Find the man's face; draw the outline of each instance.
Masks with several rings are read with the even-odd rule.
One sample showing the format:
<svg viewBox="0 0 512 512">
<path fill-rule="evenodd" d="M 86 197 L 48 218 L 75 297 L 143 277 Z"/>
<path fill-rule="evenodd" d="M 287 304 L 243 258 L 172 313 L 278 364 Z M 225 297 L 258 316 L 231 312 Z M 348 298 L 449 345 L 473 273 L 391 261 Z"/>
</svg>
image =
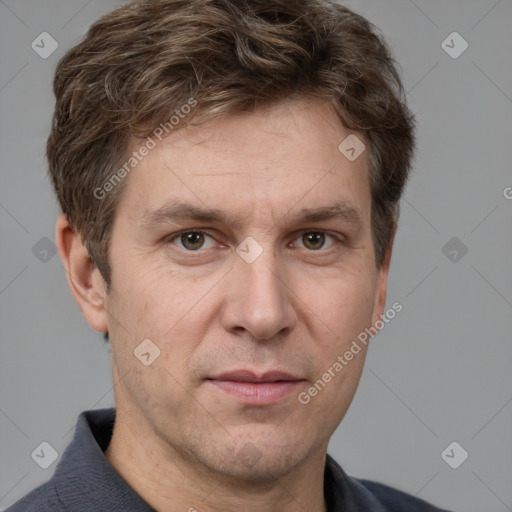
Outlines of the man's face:
<svg viewBox="0 0 512 512">
<path fill-rule="evenodd" d="M 370 226 L 371 197 L 365 155 L 350 162 L 337 148 L 350 133 L 325 105 L 308 108 L 304 102 L 288 102 L 269 109 L 209 122 L 198 127 L 177 130 L 157 145 L 130 174 L 116 213 L 110 249 L 112 285 L 106 305 L 116 380 L 122 376 L 116 395 L 118 413 L 170 456 L 179 455 L 223 474 L 259 480 L 281 477 L 310 457 L 326 449 L 330 437 L 342 419 L 355 393 L 365 358 L 364 348 L 305 404 L 299 400 L 349 348 L 360 332 L 374 323 L 383 311 L 387 269 L 376 269 Z M 161 351 L 152 363 L 145 366 L 133 352 L 147 338 Z M 217 218 L 191 218 L 175 215 L 177 206 L 186 213 L 187 207 L 223 214 Z M 299 220 L 305 213 L 341 205 L 337 215 Z M 148 362 L 155 354 L 152 347 L 142 359 Z"/>
</svg>

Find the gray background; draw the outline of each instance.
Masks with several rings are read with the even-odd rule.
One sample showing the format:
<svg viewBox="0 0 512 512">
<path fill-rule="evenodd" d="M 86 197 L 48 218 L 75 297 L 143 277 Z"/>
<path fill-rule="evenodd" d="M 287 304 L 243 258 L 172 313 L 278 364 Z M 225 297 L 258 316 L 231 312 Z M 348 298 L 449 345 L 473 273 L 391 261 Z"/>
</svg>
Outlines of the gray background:
<svg viewBox="0 0 512 512">
<path fill-rule="evenodd" d="M 353 0 L 345 3 L 374 22 L 386 36 L 401 66 L 411 108 L 417 116 L 419 145 L 413 176 L 402 204 L 402 216 L 394 250 L 389 285 L 388 306 L 399 300 L 404 309 L 374 340 L 354 403 L 331 441 L 330 452 L 351 475 L 382 481 L 457 512 L 503 512 L 512 509 L 512 346 L 509 339 L 512 326 L 511 228 L 512 200 L 505 198 L 512 185 L 512 2 L 508 0 Z M 43 440 L 49 442 L 60 454 L 70 440 L 77 415 L 85 409 L 113 406 L 113 397 L 108 346 L 84 320 L 69 291 L 59 257 L 49 252 L 41 262 L 41 251 L 52 247 L 42 237 L 54 240 L 54 225 L 58 211 L 45 173 L 44 148 L 53 106 L 51 79 L 57 61 L 69 47 L 77 43 L 95 19 L 121 3 L 112 1 L 24 1 L 0 0 L 0 160 L 2 184 L 0 194 L 1 261 L 0 276 L 1 353 L 0 358 L 0 476 L 0 510 L 51 476 L 56 464 L 41 470 L 30 455 Z M 43 30 L 49 32 L 60 44 L 48 59 L 41 58 L 30 45 Z M 454 440 L 470 454 L 458 469 L 450 468 L 440 454 Z M 456 59 L 449 56 L 440 44 L 455 30 L 470 44 L 467 50 Z M 452 237 L 457 237 L 455 253 L 441 250 Z M 461 258 L 463 243 L 469 251 Z"/>
</svg>

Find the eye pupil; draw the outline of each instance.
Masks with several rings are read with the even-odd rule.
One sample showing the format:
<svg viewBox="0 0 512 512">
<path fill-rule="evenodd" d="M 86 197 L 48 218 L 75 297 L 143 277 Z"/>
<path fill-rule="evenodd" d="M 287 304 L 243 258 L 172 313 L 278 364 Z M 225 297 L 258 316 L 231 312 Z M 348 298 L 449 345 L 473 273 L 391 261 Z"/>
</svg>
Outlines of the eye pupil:
<svg viewBox="0 0 512 512">
<path fill-rule="evenodd" d="M 200 233 L 196 232 L 189 232 L 181 235 L 181 241 L 184 247 L 192 250 L 200 248 L 204 242 L 204 235 Z"/>
<path fill-rule="evenodd" d="M 305 246 L 311 249 L 319 249 L 323 246 L 325 239 L 325 234 L 320 232 L 311 232 L 303 234 L 303 241 L 305 242 Z"/>
</svg>

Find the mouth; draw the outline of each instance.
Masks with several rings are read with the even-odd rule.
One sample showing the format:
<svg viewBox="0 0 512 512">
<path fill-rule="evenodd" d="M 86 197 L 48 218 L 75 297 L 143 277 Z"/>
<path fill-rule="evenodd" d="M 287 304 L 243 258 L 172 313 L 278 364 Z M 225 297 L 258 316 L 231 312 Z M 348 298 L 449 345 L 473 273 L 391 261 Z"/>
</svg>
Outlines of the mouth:
<svg viewBox="0 0 512 512">
<path fill-rule="evenodd" d="M 237 370 L 230 372 L 222 373 L 206 379 L 214 388 L 235 398 L 241 403 L 249 405 L 271 405 L 277 403 L 287 397 L 306 381 L 304 379 L 286 372 L 277 370 L 259 374 L 249 370 Z"/>
</svg>

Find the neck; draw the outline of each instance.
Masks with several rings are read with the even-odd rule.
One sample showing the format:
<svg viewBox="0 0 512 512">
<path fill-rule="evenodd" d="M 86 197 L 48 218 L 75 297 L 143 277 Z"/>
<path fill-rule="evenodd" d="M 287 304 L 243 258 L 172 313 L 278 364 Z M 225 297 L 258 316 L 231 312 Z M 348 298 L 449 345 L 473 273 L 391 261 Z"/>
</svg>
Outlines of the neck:
<svg viewBox="0 0 512 512">
<path fill-rule="evenodd" d="M 264 481 L 246 481 L 213 471 L 201 464 L 191 456 L 178 451 L 163 441 L 142 422 L 135 422 L 132 415 L 126 414 L 118 408 L 116 412 L 116 421 L 112 439 L 105 453 L 107 460 L 135 492 L 153 509 L 160 512 L 221 512 L 243 510 L 249 512 L 326 512 L 323 489 L 326 452 L 316 453 L 302 464 L 280 479 L 271 479 Z"/>
</svg>

